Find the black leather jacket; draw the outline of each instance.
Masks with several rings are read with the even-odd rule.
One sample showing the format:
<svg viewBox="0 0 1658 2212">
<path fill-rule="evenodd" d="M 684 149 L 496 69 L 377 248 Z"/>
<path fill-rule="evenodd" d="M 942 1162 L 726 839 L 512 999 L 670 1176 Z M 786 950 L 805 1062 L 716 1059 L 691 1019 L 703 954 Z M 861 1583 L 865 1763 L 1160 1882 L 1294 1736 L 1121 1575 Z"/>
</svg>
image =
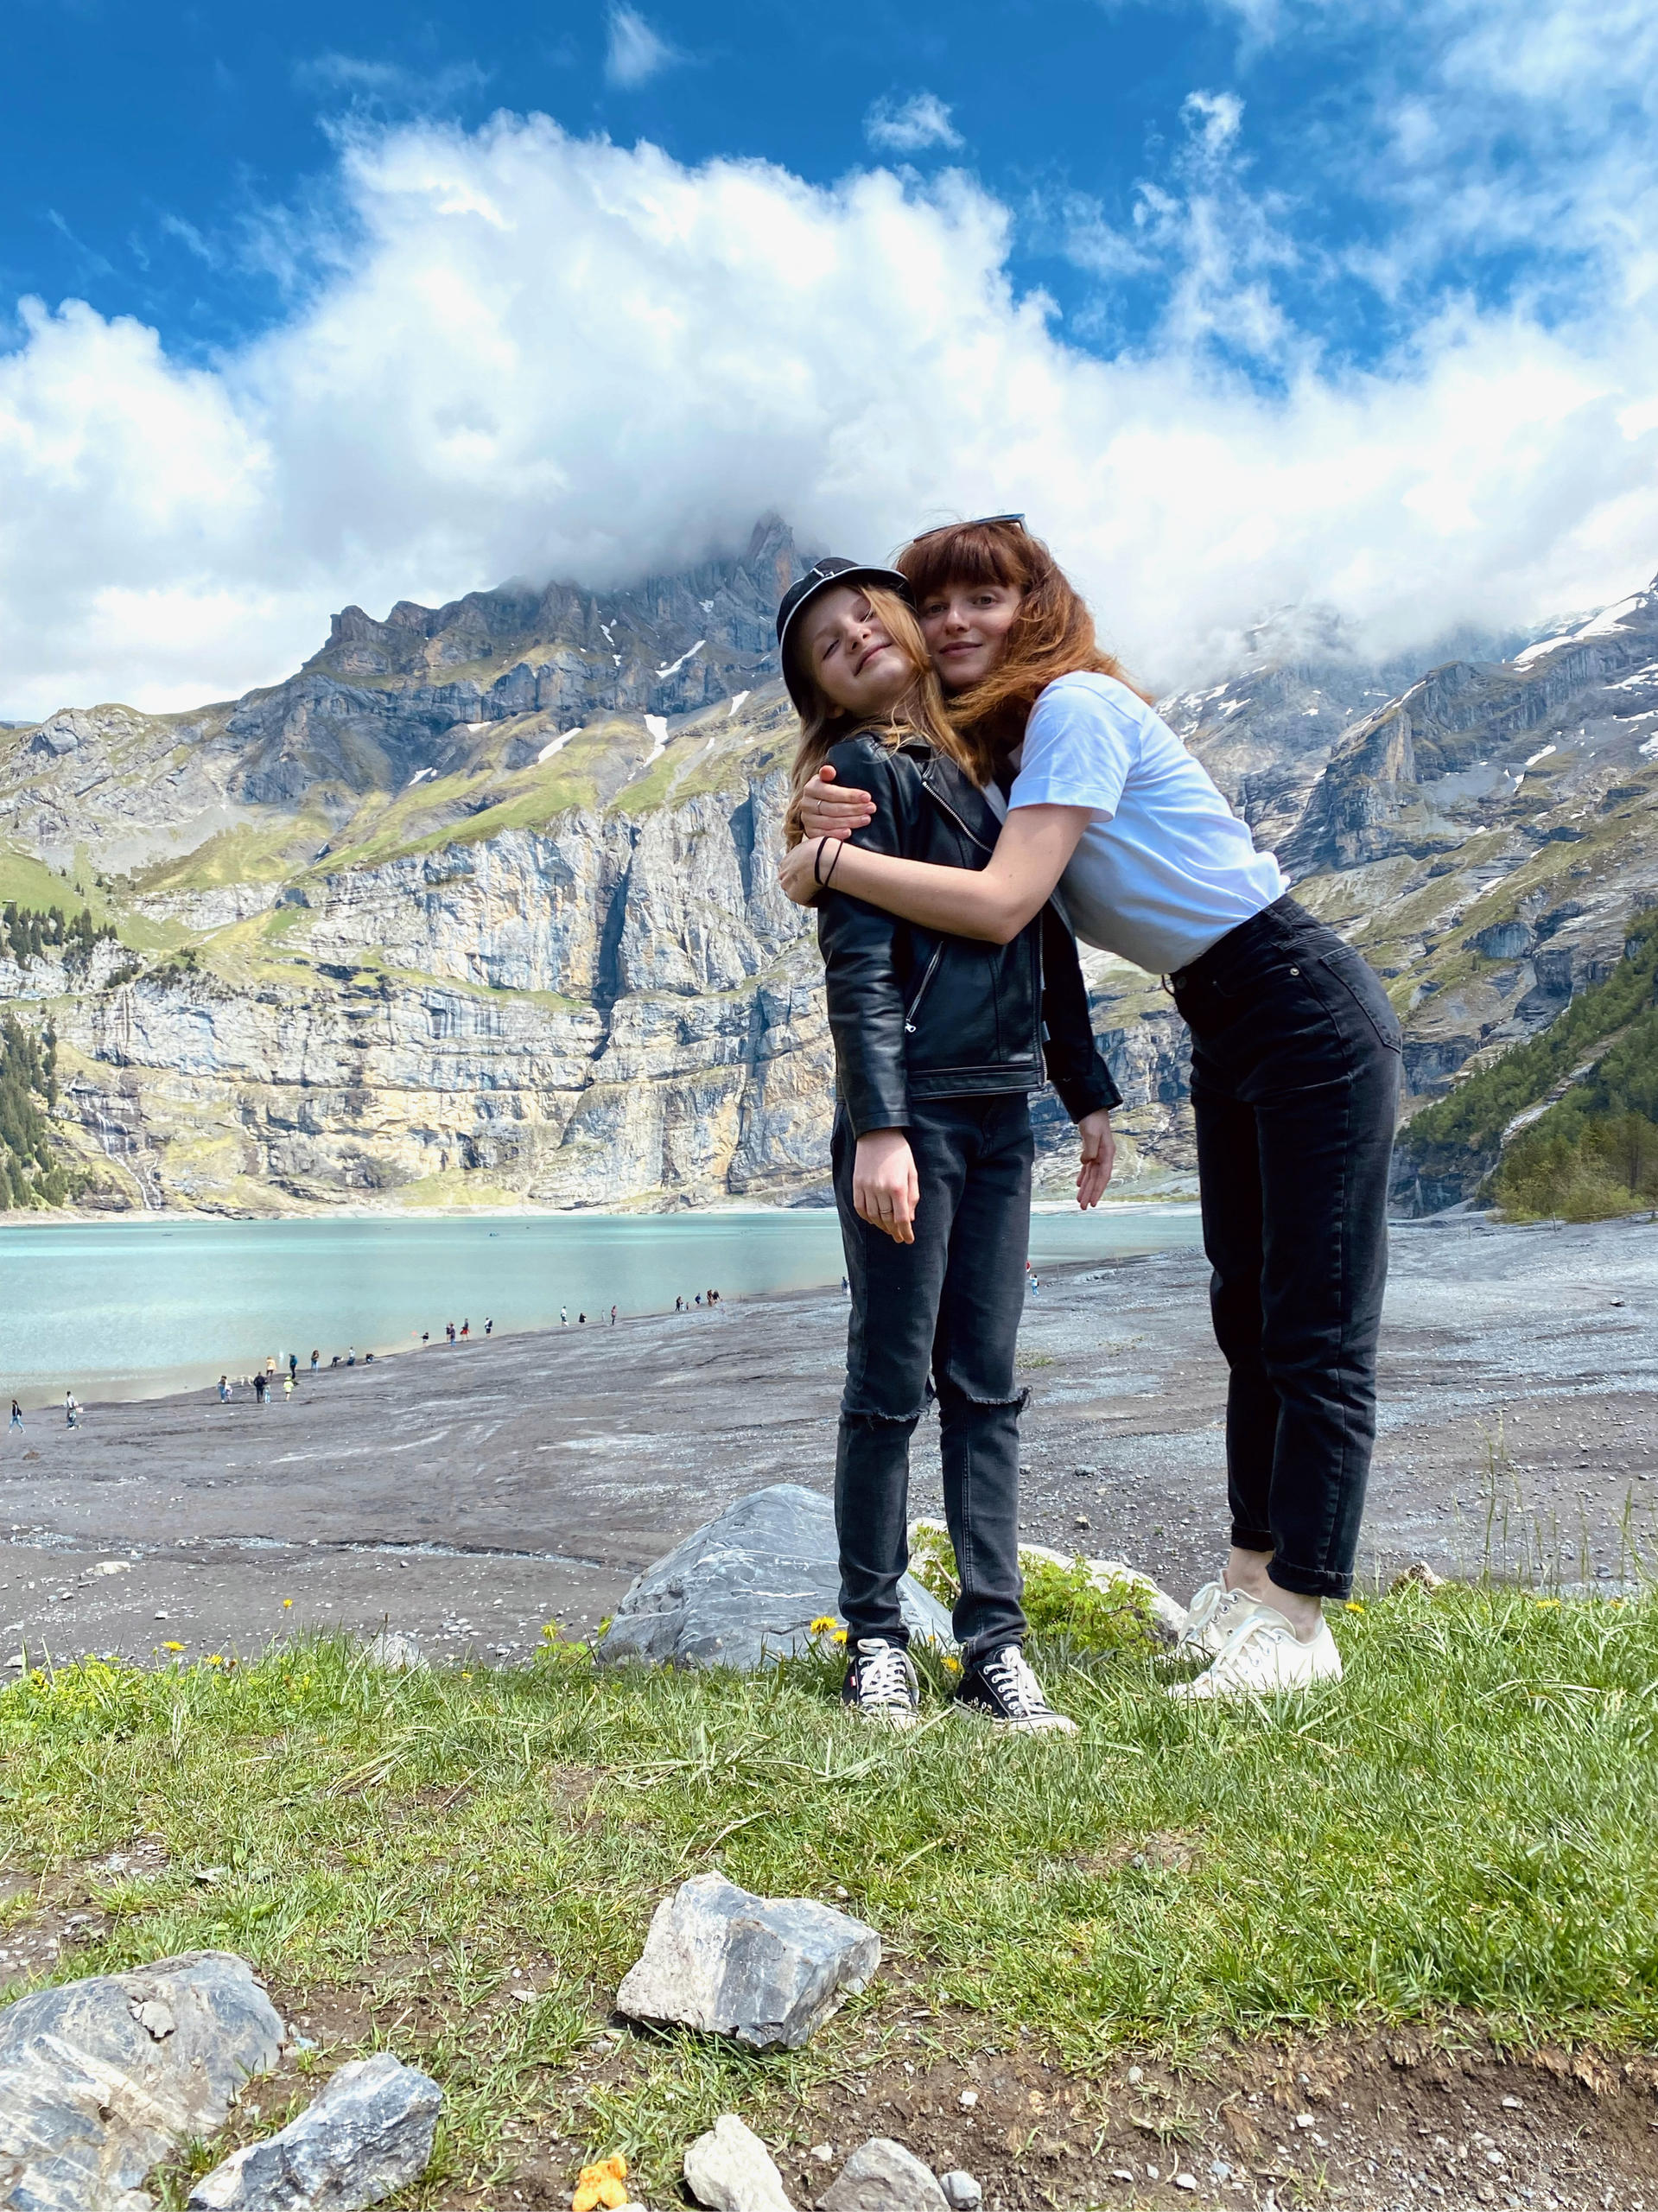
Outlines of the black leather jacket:
<svg viewBox="0 0 1658 2212">
<path fill-rule="evenodd" d="M 835 1048 L 838 1091 L 855 1135 L 908 1125 L 912 1099 L 1031 1090 L 1041 1085 L 1045 1070 L 1072 1121 L 1120 1103 L 1120 1095 L 1095 1044 L 1074 937 L 1052 901 L 1007 945 L 928 931 L 832 888 L 819 900 L 819 940 L 826 966 L 829 1014 Z M 875 817 L 851 842 L 867 849 L 955 867 L 983 868 L 1001 826 L 983 793 L 956 765 L 918 737 L 893 747 L 868 732 L 837 742 L 828 755 L 838 784 L 867 790 L 878 802 Z"/>
</svg>

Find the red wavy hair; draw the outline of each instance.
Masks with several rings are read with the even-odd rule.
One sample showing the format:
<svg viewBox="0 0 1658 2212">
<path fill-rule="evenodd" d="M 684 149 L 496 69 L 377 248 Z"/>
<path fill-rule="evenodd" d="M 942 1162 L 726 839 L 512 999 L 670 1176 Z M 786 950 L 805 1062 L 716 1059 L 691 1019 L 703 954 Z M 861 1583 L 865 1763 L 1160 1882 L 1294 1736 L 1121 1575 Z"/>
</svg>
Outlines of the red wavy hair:
<svg viewBox="0 0 1658 2212">
<path fill-rule="evenodd" d="M 917 608 L 948 585 L 993 583 L 1017 589 L 1021 601 L 1001 659 L 981 683 L 948 698 L 948 713 L 971 755 L 979 780 L 988 782 L 1022 739 L 1026 722 L 1040 693 L 1056 677 L 1081 671 L 1109 675 L 1152 703 L 1149 696 L 1133 683 L 1115 657 L 1099 647 L 1091 612 L 1044 544 L 1018 524 L 992 521 L 949 525 L 916 537 L 897 555 L 894 564 L 911 583 Z"/>
</svg>

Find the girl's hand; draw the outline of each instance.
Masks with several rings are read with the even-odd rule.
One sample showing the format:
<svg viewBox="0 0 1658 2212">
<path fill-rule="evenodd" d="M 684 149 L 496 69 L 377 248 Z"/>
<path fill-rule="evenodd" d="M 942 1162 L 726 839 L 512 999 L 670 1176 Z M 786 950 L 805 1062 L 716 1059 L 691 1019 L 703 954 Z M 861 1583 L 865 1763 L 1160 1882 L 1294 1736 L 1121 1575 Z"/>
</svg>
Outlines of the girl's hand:
<svg viewBox="0 0 1658 2212">
<path fill-rule="evenodd" d="M 853 1179 L 854 1206 L 858 1217 L 903 1244 L 914 1243 L 912 1225 L 918 1203 L 918 1178 L 907 1136 L 901 1128 L 869 1132 L 857 1141 Z"/>
<path fill-rule="evenodd" d="M 1087 1115 L 1077 1125 L 1082 1145 L 1082 1162 L 1077 1179 L 1077 1202 L 1083 1211 L 1096 1205 L 1109 1181 L 1114 1166 L 1115 1141 L 1108 1112 L 1102 1109 Z"/>
<path fill-rule="evenodd" d="M 857 787 L 835 788 L 834 767 L 826 765 L 806 787 L 800 799 L 800 817 L 805 837 L 809 840 L 825 836 L 844 840 L 866 824 L 878 810 L 873 795 Z"/>
<path fill-rule="evenodd" d="M 808 907 L 815 906 L 822 887 L 813 874 L 821 842 L 820 838 L 809 836 L 786 854 L 778 873 L 778 881 L 785 894 L 794 903 Z"/>
</svg>

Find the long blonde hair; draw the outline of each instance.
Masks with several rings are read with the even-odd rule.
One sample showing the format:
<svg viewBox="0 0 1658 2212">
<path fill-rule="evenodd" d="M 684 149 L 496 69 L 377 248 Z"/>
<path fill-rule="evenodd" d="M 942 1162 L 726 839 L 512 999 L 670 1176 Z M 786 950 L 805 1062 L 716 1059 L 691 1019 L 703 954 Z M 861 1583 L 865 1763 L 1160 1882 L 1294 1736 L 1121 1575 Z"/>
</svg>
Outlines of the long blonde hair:
<svg viewBox="0 0 1658 2212">
<path fill-rule="evenodd" d="M 785 840 L 791 849 L 802 841 L 800 804 L 805 788 L 817 774 L 835 743 L 862 729 L 895 747 L 907 735 L 919 735 L 979 781 L 968 749 L 949 721 L 940 685 L 913 610 L 895 592 L 877 587 L 857 587 L 893 643 L 911 664 L 912 680 L 878 725 L 830 702 L 804 661 L 797 660 L 791 669 L 795 688 L 810 698 L 810 709 L 801 709 L 801 733 L 791 771 L 790 802 L 785 817 Z"/>
</svg>

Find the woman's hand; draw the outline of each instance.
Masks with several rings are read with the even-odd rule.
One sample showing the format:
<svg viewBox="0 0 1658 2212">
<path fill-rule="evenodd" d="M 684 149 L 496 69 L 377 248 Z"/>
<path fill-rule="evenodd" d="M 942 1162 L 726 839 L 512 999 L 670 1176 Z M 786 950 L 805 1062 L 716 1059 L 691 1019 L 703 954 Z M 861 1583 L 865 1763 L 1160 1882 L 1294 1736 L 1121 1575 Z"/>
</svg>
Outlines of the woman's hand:
<svg viewBox="0 0 1658 2212">
<path fill-rule="evenodd" d="M 815 836 L 809 836 L 787 852 L 778 872 L 778 881 L 785 894 L 793 903 L 809 907 L 816 904 L 822 887 L 814 873 L 822 840 Z"/>
<path fill-rule="evenodd" d="M 854 1206 L 858 1217 L 903 1244 L 914 1243 L 912 1225 L 918 1203 L 918 1178 L 907 1136 L 903 1129 L 893 1128 L 869 1132 L 857 1141 L 853 1178 Z"/>
<path fill-rule="evenodd" d="M 807 840 L 826 836 L 844 841 L 872 819 L 878 808 L 872 794 L 858 787 L 835 788 L 835 770 L 827 764 L 804 789 L 800 798 L 800 819 Z"/>
<path fill-rule="evenodd" d="M 1087 1115 L 1077 1125 L 1082 1147 L 1081 1165 L 1077 1179 L 1077 1198 L 1079 1207 L 1085 1210 L 1096 1205 L 1111 1178 L 1115 1155 L 1115 1142 L 1108 1112 L 1102 1109 Z"/>
</svg>

